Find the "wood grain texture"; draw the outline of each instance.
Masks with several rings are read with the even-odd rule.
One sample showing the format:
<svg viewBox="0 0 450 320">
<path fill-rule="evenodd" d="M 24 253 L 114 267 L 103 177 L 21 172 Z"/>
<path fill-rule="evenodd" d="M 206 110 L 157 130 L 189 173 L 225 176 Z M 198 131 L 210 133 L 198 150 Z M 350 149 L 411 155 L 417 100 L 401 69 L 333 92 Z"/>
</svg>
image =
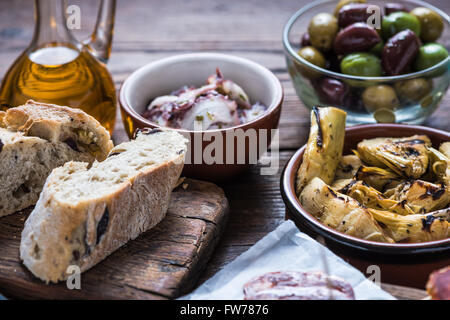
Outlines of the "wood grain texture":
<svg viewBox="0 0 450 320">
<path fill-rule="evenodd" d="M 279 190 L 279 177 L 281 169 L 296 149 L 305 143 L 309 130 L 309 113 L 296 95 L 285 66 L 281 35 L 282 29 L 287 20 L 294 12 L 310 2 L 309 0 L 285 0 L 273 1 L 251 0 L 198 0 L 194 1 L 172 0 L 118 0 L 113 48 L 108 67 L 118 88 L 127 76 L 136 69 L 148 63 L 164 57 L 181 53 L 200 51 L 224 52 L 251 59 L 269 68 L 281 81 L 285 95 L 280 123 L 280 170 L 276 176 L 261 176 L 257 165 L 236 180 L 221 184 L 230 202 L 231 208 L 229 222 L 219 245 L 197 285 L 204 281 L 284 221 L 285 208 Z M 33 9 L 29 0 L 0 0 L 0 77 L 4 74 L 9 66 L 28 44 L 33 34 Z M 97 1 L 68 0 L 68 4 L 79 4 L 82 12 L 81 30 L 75 32 L 79 39 L 85 38 L 94 27 Z M 425 125 L 449 131 L 450 125 L 450 95 L 446 93 L 438 110 L 426 121 Z M 119 114 L 113 139 L 118 143 L 127 139 Z M 428 0 L 446 12 L 450 13 L 450 1 Z"/>
<path fill-rule="evenodd" d="M 159 299 L 174 298 L 191 290 L 205 267 L 224 229 L 228 215 L 228 202 L 222 190 L 212 183 L 189 179 L 185 181 L 186 189 L 179 187 L 173 192 L 169 209 L 166 218 L 153 229 L 145 233 L 122 247 L 96 266 L 81 275 L 81 290 L 68 290 L 65 282 L 47 285 L 36 278 L 21 264 L 19 256 L 20 237 L 24 222 L 31 210 L 26 210 L 0 219 L 0 286 L 2 294 L 10 298 L 59 299 Z"/>
</svg>

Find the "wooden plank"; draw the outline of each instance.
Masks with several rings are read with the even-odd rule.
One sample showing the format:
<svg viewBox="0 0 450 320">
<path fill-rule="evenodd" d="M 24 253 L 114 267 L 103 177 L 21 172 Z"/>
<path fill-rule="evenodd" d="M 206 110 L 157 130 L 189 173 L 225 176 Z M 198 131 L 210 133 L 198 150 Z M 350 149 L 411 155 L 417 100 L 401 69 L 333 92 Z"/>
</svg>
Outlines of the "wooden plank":
<svg viewBox="0 0 450 320">
<path fill-rule="evenodd" d="M 425 290 L 421 290 L 407 287 L 388 284 L 382 284 L 381 287 L 384 290 L 388 292 L 392 295 L 401 300 L 422 300 L 427 298 L 428 296 Z"/>
<path fill-rule="evenodd" d="M 224 229 L 228 212 L 228 202 L 221 189 L 212 183 L 187 179 L 187 189 L 180 187 L 173 192 L 167 217 L 153 229 L 145 233 L 122 247 L 96 266 L 81 275 L 81 290 L 69 290 L 64 283 L 46 285 L 31 274 L 21 263 L 19 257 L 20 235 L 24 222 L 30 211 L 29 209 L 0 219 L 0 245 L 2 252 L 0 259 L 0 291 L 8 297 L 16 298 L 77 299 L 161 299 L 174 298 L 191 290 L 208 261 Z"/>
</svg>

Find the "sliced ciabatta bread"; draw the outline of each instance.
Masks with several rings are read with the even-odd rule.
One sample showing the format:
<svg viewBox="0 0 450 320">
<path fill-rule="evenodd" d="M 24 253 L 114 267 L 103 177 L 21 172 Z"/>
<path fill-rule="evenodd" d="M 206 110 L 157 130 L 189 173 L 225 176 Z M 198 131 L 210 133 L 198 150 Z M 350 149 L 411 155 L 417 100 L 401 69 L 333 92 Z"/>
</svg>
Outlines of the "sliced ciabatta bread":
<svg viewBox="0 0 450 320">
<path fill-rule="evenodd" d="M 164 218 L 169 204 L 170 195 L 178 180 L 183 167 L 187 140 L 177 132 L 156 129 L 139 132 L 135 140 L 123 143 L 113 148 L 105 161 L 95 163 L 89 168 L 87 163 L 69 162 L 62 167 L 55 169 L 48 178 L 36 206 L 26 222 L 22 235 L 20 250 L 21 259 L 34 275 L 46 282 L 56 282 L 67 278 L 67 268 L 72 265 L 80 266 L 81 272 L 89 269 L 127 242 L 156 225 Z"/>
<path fill-rule="evenodd" d="M 54 143 L 59 142 L 63 142 L 78 152 L 91 154 L 93 159 L 104 160 L 113 146 L 109 133 L 97 120 L 80 109 L 71 108 L 52 104 L 40 103 L 30 100 L 24 105 L 9 109 L 0 118 L 1 126 L 12 131 L 22 132 L 26 136 L 32 136 L 41 138 Z"/>
<path fill-rule="evenodd" d="M 91 163 L 96 159 L 103 160 L 113 146 L 108 131 L 100 125 L 98 121 L 80 110 L 59 106 L 28 101 L 25 105 L 10 109 L 0 114 L 0 217 L 25 208 L 36 203 L 45 181 L 52 169 L 72 160 L 83 161 Z"/>
</svg>

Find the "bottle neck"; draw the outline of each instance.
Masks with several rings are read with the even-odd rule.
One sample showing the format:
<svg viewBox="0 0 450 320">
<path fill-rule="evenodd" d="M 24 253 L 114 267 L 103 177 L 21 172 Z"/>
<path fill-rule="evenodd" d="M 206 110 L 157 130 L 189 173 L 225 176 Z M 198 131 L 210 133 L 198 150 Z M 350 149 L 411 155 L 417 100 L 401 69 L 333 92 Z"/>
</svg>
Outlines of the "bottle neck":
<svg viewBox="0 0 450 320">
<path fill-rule="evenodd" d="M 66 4 L 64 0 L 35 0 L 35 29 L 32 44 L 33 47 L 41 47 L 45 45 L 58 43 L 73 44 L 77 44 L 67 27 L 65 14 Z"/>
</svg>

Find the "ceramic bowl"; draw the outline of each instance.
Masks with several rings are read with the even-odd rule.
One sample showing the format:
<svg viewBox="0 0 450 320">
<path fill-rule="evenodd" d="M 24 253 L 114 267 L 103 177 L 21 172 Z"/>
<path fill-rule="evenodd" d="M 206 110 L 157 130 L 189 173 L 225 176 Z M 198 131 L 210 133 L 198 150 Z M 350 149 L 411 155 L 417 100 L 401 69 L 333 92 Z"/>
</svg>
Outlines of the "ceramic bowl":
<svg viewBox="0 0 450 320">
<path fill-rule="evenodd" d="M 390 244 L 364 240 L 344 234 L 322 224 L 302 207 L 295 193 L 295 181 L 296 173 L 301 163 L 305 148 L 303 145 L 292 157 L 284 168 L 281 178 L 281 193 L 286 206 L 286 216 L 294 221 L 300 229 L 313 237 L 322 236 L 325 240 L 327 247 L 343 258 L 351 264 L 362 271 L 366 276 L 370 276 L 375 266 L 380 268 L 381 281 L 387 283 L 424 288 L 428 275 L 434 270 L 450 265 L 450 238 L 442 240 L 421 243 L 405 244 Z M 379 137 L 405 137 L 420 134 L 426 135 L 431 139 L 433 146 L 438 147 L 441 142 L 450 141 L 450 133 L 430 128 L 420 126 L 393 124 L 371 124 L 350 127 L 346 129 L 344 149 L 344 154 L 349 154 L 361 140 Z"/>
<path fill-rule="evenodd" d="M 136 129 L 145 127 L 156 128 L 160 126 L 146 119 L 142 115 L 151 101 L 158 96 L 165 95 L 185 85 L 199 86 L 205 84 L 208 76 L 215 73 L 216 68 L 220 69 L 225 78 L 232 80 L 241 86 L 248 95 L 252 103 L 259 102 L 263 103 L 268 109 L 262 116 L 252 121 L 235 127 L 204 131 L 192 131 L 180 129 L 174 129 L 183 134 L 190 140 L 190 144 L 183 173 L 186 176 L 213 181 L 219 181 L 232 178 L 254 163 L 259 156 L 265 152 L 270 143 L 272 136 L 272 130 L 278 127 L 283 97 L 283 91 L 280 82 L 274 74 L 266 68 L 250 60 L 230 55 L 215 53 L 194 53 L 173 56 L 147 64 L 134 72 L 127 78 L 120 89 L 119 98 L 123 122 L 128 135 L 132 137 Z M 216 142 L 220 143 L 221 147 L 217 147 L 214 153 L 210 153 Z M 203 156 L 207 153 L 212 154 L 215 158 Z"/>
</svg>

